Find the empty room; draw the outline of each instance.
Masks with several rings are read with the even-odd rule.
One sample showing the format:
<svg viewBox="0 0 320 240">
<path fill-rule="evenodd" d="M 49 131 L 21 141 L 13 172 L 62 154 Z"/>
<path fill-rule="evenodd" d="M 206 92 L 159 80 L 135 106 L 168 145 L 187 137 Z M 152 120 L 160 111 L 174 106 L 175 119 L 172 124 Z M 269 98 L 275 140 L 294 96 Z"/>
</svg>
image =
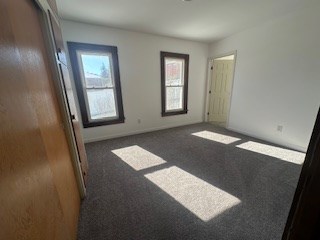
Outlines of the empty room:
<svg viewBox="0 0 320 240">
<path fill-rule="evenodd" d="M 0 0 L 0 190 L 0 240 L 230 240 L 320 240 L 320 2 L 316 0 L 227 0 L 90 0 Z"/>
</svg>

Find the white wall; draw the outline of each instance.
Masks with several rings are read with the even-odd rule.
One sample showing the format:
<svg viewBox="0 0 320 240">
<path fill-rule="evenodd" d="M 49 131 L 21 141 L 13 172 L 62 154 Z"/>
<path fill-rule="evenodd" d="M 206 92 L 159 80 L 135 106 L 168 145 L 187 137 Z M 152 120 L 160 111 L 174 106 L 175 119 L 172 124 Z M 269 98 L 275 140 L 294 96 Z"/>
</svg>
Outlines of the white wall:
<svg viewBox="0 0 320 240">
<path fill-rule="evenodd" d="M 320 102 L 320 2 L 316 0 L 307 7 L 254 28 L 247 30 L 215 43 L 210 46 L 210 57 L 218 56 L 237 49 L 237 58 L 229 124 L 230 129 L 293 148 L 304 151 L 307 147 L 310 138 L 316 115 Z M 277 125 L 284 125 L 282 134 L 276 131 Z"/>
<path fill-rule="evenodd" d="M 84 139 L 86 142 L 158 129 L 177 126 L 194 123 L 202 122 L 204 114 L 204 106 L 207 63 L 209 45 L 207 44 L 165 37 L 122 30 L 67 21 L 62 21 L 62 28 L 63 36 L 65 41 L 71 41 L 118 46 L 118 52 L 123 101 L 125 118 L 125 123 L 113 125 L 83 129 Z M 190 54 L 189 73 L 188 114 L 184 115 L 165 117 L 161 117 L 160 61 L 160 51 L 166 51 Z M 141 124 L 138 123 L 138 119 L 141 119 Z"/>
</svg>

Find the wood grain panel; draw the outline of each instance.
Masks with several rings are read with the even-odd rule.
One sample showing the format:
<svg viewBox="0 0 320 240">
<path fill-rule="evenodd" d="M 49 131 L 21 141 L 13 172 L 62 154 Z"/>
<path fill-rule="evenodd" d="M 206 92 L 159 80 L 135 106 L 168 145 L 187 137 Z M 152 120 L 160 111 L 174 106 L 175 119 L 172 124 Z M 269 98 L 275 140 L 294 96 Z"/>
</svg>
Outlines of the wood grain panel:
<svg viewBox="0 0 320 240">
<path fill-rule="evenodd" d="M 0 137 L 0 224 L 0 239 L 76 239 L 76 232 L 80 200 L 65 134 L 61 125 L 62 121 L 55 93 L 41 29 L 39 11 L 31 0 L 0 0 L 0 12 L 1 29 L 0 36 L 0 71 L 1 75 L 0 88 L 0 122 L 1 126 Z"/>
<path fill-rule="evenodd" d="M 11 17 L 9 13 L 12 8 L 12 2 L 6 1 L 1 1 L 0 12 L 1 27 L 0 38 L 0 67 L 1 76 L 0 87 L 0 122 L 1 126 L 0 137 L 0 153 L 1 157 L 0 166 L 0 239 L 48 239 L 47 236 L 52 236 L 52 239 L 68 239 L 67 229 L 64 223 L 62 211 L 58 195 L 53 182 L 52 173 L 47 158 L 46 150 L 42 138 L 36 112 L 33 107 L 30 94 L 22 68 L 24 62 L 19 53 L 25 49 L 15 46 L 15 39 L 13 30 L 9 21 Z M 23 6 L 29 8 L 33 7 L 28 1 L 21 1 Z M 29 58 L 33 58 L 32 54 L 31 52 Z"/>
</svg>

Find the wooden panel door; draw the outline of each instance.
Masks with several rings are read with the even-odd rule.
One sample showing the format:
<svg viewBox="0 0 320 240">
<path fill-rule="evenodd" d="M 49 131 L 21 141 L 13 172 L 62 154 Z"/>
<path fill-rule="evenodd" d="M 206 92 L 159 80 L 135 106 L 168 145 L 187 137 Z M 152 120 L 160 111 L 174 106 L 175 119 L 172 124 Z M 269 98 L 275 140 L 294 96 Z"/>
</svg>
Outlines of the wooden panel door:
<svg viewBox="0 0 320 240">
<path fill-rule="evenodd" d="M 72 122 L 73 132 L 74 137 L 76 142 L 82 176 L 85 186 L 86 184 L 88 173 L 88 168 L 87 157 L 83 140 L 81 132 L 78 114 L 75 102 L 75 98 L 72 87 L 67 65 L 66 57 L 61 30 L 58 24 L 55 19 L 50 13 L 50 10 L 48 13 L 52 30 L 58 62 L 60 73 L 61 75 L 67 102 L 66 102 L 70 117 Z"/>
<path fill-rule="evenodd" d="M 215 60 L 213 66 L 211 85 L 210 105 L 209 114 L 209 121 L 215 122 L 226 123 L 227 121 L 229 111 L 231 94 L 233 77 L 234 61 L 232 60 Z"/>
<path fill-rule="evenodd" d="M 79 155 L 80 164 L 82 173 L 82 175 L 85 185 L 86 185 L 88 173 L 88 168 L 87 157 L 83 140 L 81 133 L 80 124 L 75 102 L 75 97 L 73 91 L 69 74 L 67 67 L 62 64 L 59 64 L 60 69 L 63 80 L 65 92 L 67 97 L 67 101 L 68 107 L 72 121 L 73 131 L 74 129 L 74 134 Z"/>
<path fill-rule="evenodd" d="M 0 19 L 1 23 L 0 40 L 0 125 L 0 230 L 0 239 L 27 239 L 67 240 L 76 238 L 80 199 L 69 149 L 54 85 L 54 79 L 48 57 L 43 33 L 41 12 L 32 0 L 0 0 Z"/>
</svg>

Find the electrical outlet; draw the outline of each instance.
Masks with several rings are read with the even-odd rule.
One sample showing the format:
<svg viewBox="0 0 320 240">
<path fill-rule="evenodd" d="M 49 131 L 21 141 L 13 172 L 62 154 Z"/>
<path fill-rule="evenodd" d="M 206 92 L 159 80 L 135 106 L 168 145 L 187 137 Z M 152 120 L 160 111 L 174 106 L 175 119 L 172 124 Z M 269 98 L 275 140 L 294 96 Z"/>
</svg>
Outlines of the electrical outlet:
<svg viewBox="0 0 320 240">
<path fill-rule="evenodd" d="M 283 126 L 282 125 L 278 125 L 277 127 L 277 131 L 280 132 L 284 131 L 283 130 Z"/>
</svg>

